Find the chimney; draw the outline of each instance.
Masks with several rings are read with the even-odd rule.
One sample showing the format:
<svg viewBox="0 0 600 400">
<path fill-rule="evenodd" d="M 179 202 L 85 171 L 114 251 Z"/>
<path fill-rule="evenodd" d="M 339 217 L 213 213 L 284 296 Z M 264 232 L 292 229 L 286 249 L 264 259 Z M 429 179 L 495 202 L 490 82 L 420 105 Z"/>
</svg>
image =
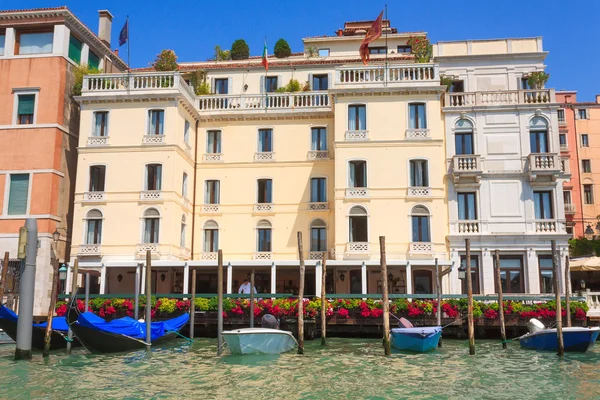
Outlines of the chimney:
<svg viewBox="0 0 600 400">
<path fill-rule="evenodd" d="M 599 104 L 600 104 L 600 95 L 596 95 L 596 103 Z"/>
<path fill-rule="evenodd" d="M 98 36 L 102 41 L 105 44 L 110 48 L 111 32 L 113 15 L 107 10 L 99 10 L 99 21 Z"/>
</svg>

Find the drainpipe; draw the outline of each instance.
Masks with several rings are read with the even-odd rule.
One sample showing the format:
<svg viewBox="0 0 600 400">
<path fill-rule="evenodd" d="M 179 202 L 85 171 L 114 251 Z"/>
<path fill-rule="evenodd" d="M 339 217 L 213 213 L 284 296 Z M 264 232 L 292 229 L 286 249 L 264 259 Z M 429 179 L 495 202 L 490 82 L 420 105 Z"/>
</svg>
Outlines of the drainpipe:
<svg viewBox="0 0 600 400">
<path fill-rule="evenodd" d="M 577 168 L 577 174 L 579 183 L 578 183 L 580 195 L 579 197 L 580 201 L 580 206 L 581 220 L 583 232 L 585 232 L 585 225 L 583 209 L 583 193 L 580 193 L 583 189 L 581 181 L 580 163 L 579 148 L 579 140 L 577 132 L 576 118 L 575 116 L 576 111 L 573 105 L 575 103 L 566 103 L 566 97 L 565 100 L 565 108 L 571 109 L 572 113 L 573 122 L 575 137 L 576 162 Z"/>
<path fill-rule="evenodd" d="M 198 145 L 198 136 L 199 120 L 196 120 L 195 129 L 195 144 L 194 149 L 193 172 L 193 185 L 192 208 L 192 222 L 191 227 L 192 231 L 191 236 L 191 254 L 190 256 L 192 260 L 194 255 L 195 233 L 195 223 L 196 219 L 195 216 L 196 196 L 196 192 L 197 178 L 196 180 Z"/>
</svg>

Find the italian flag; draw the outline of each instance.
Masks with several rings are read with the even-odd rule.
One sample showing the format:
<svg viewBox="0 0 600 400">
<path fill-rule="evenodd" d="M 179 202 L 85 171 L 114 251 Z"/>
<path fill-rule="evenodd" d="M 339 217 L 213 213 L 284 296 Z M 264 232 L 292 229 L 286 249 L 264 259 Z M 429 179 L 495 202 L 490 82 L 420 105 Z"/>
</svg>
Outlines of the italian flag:
<svg viewBox="0 0 600 400">
<path fill-rule="evenodd" d="M 265 42 L 262 58 L 262 64 L 264 67 L 267 72 L 268 70 L 268 61 L 267 56 L 268 56 L 266 40 Z"/>
</svg>

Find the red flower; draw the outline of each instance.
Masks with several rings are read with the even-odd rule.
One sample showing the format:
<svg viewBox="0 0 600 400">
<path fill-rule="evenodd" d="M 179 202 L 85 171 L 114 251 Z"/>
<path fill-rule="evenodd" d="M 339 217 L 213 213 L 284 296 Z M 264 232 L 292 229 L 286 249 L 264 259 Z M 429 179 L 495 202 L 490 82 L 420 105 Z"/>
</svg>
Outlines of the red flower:
<svg viewBox="0 0 600 400">
<path fill-rule="evenodd" d="M 101 318 L 105 318 L 105 313 L 103 308 L 99 308 L 101 309 L 99 310 L 98 314 Z"/>
<path fill-rule="evenodd" d="M 577 308 L 575 314 L 575 318 L 578 320 L 585 320 L 586 318 L 586 312 L 581 308 Z"/>
<path fill-rule="evenodd" d="M 62 304 L 56 311 L 56 315 L 60 317 L 63 316 L 65 316 L 67 311 L 67 307 L 66 304 Z"/>
<path fill-rule="evenodd" d="M 370 315 L 370 316 L 374 318 L 378 318 L 382 316 L 383 314 L 383 310 L 381 309 L 376 309 L 378 308 L 371 310 Z"/>
<path fill-rule="evenodd" d="M 344 308 L 340 308 L 337 313 L 340 317 L 349 318 L 349 312 L 348 310 Z"/>
<path fill-rule="evenodd" d="M 498 313 L 497 311 L 490 308 L 491 309 L 487 309 L 484 314 L 486 318 L 491 319 L 495 319 L 498 317 Z"/>
</svg>

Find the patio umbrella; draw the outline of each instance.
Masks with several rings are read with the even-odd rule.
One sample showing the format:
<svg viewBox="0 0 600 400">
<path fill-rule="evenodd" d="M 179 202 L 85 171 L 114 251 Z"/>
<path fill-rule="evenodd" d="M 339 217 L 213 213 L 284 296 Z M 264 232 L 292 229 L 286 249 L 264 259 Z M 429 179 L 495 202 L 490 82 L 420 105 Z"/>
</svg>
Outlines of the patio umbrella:
<svg viewBox="0 0 600 400">
<path fill-rule="evenodd" d="M 572 272 L 581 271 L 600 271 L 600 257 L 593 257 L 583 258 L 570 261 L 570 269 Z"/>
</svg>

